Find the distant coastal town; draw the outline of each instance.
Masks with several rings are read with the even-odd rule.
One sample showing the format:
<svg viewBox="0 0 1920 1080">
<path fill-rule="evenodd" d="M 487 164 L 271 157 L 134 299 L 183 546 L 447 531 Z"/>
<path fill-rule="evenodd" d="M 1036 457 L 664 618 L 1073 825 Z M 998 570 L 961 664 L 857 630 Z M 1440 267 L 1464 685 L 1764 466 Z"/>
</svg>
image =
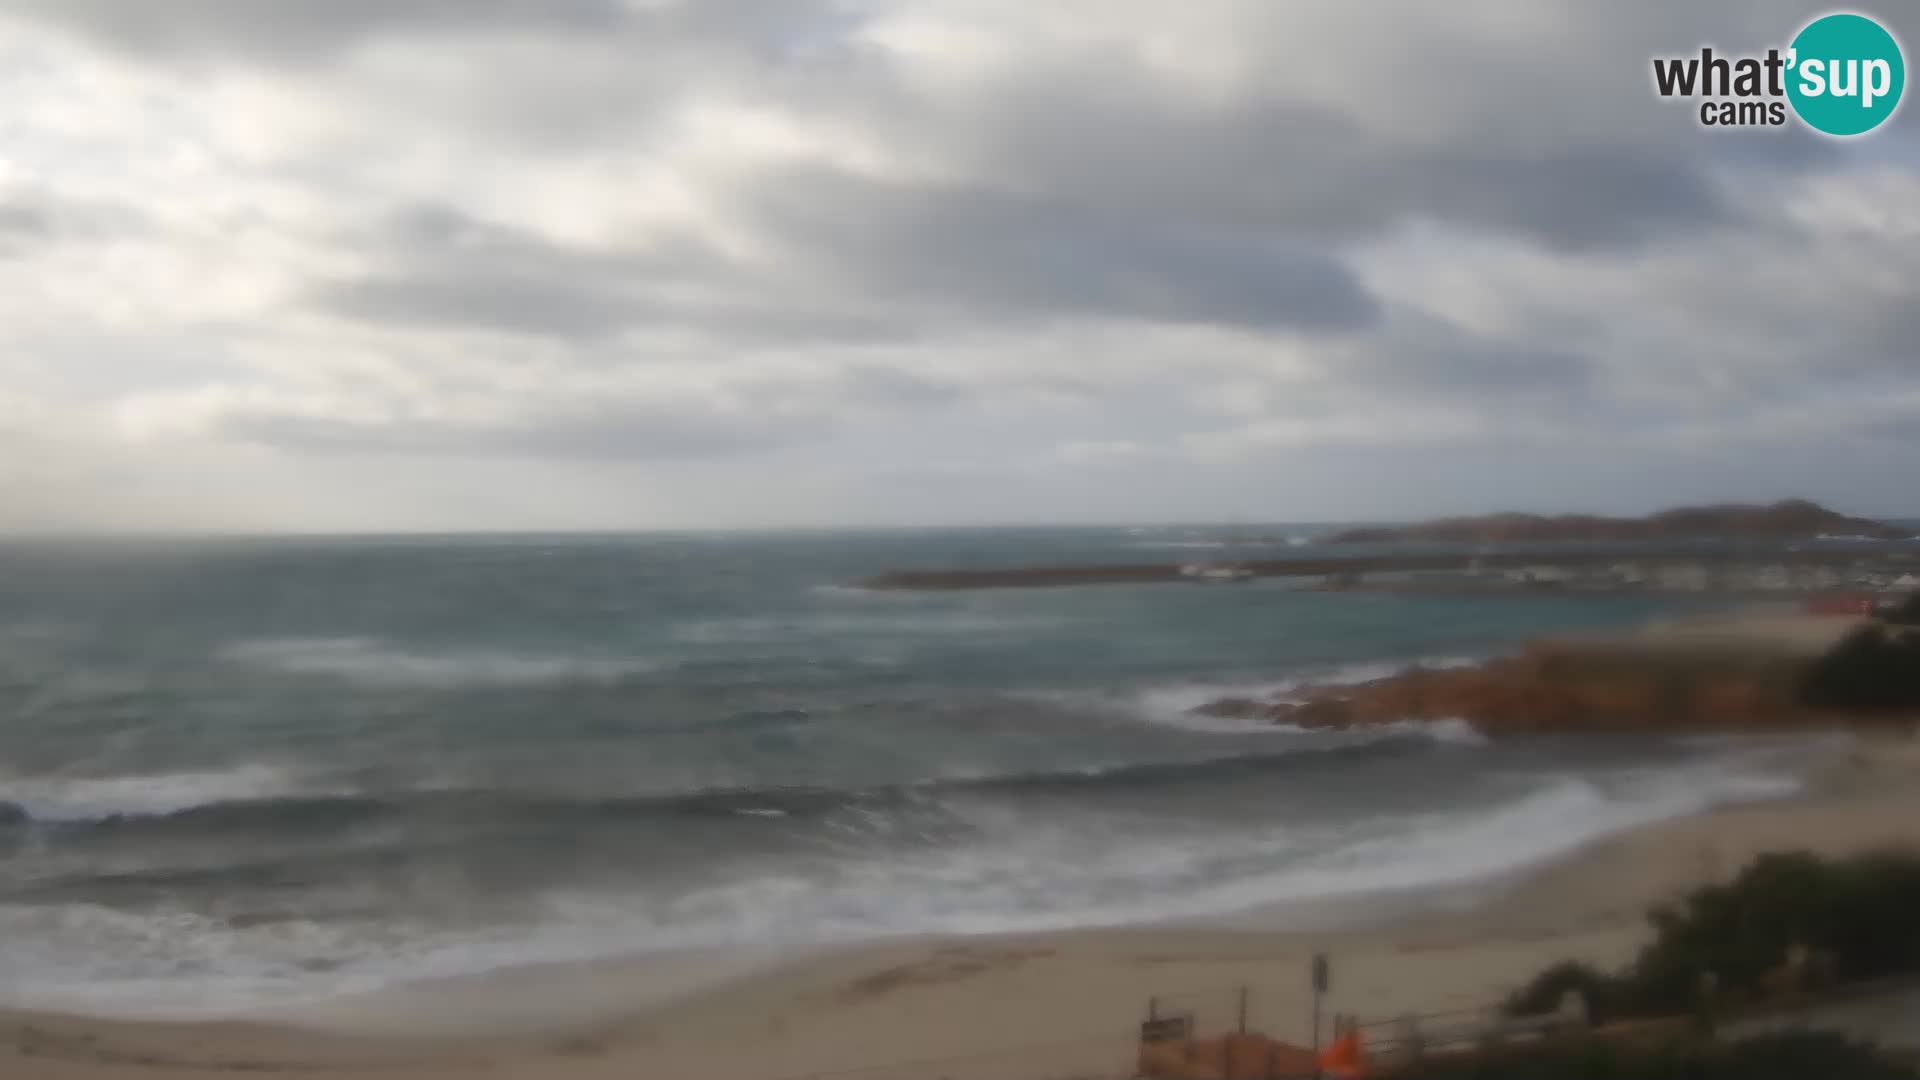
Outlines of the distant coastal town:
<svg viewBox="0 0 1920 1080">
<path fill-rule="evenodd" d="M 1279 578 L 1304 589 L 1418 592 L 1506 592 L 1597 591 L 1738 594 L 1804 597 L 1811 608 L 1839 613 L 1868 613 L 1881 601 L 1920 589 L 1920 538 L 1894 525 L 1841 515 L 1801 499 L 1760 506 L 1683 507 L 1636 519 L 1499 514 L 1476 518 L 1455 518 L 1400 527 L 1355 529 L 1325 537 L 1310 553 L 1281 558 L 1171 563 L 1102 563 L 981 569 L 903 570 L 884 573 L 856 584 L 871 589 L 937 590 L 1172 582 L 1214 584 Z"/>
<path fill-rule="evenodd" d="M 1839 554 L 1828 560 L 1791 562 L 1780 559 L 1670 556 L 1593 561 L 1563 562 L 1544 557 L 1518 566 L 1489 566 L 1485 558 L 1469 558 L 1460 569 L 1355 571 L 1328 574 L 1314 587 L 1329 589 L 1378 589 L 1396 591 L 1498 591 L 1565 590 L 1806 595 L 1814 608 L 1832 608 L 1834 613 L 1867 609 L 1881 597 L 1897 596 L 1920 588 L 1920 552 L 1892 552 L 1881 555 Z"/>
</svg>

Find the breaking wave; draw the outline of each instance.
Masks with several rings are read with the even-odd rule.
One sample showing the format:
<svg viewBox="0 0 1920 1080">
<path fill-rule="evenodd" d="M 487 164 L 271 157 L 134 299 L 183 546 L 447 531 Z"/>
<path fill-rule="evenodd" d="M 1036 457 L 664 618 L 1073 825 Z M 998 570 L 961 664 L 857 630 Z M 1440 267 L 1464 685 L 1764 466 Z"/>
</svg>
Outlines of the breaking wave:
<svg viewBox="0 0 1920 1080">
<path fill-rule="evenodd" d="M 1487 878 L 1563 854 L 1604 835 L 1730 802 L 1789 795 L 1798 785 L 1783 776 L 1709 765 L 1543 777 L 1498 804 L 1449 812 L 1367 815 L 1320 826 L 1221 828 L 1128 835 L 1038 813 L 1018 814 L 1006 828 L 958 846 L 859 854 L 802 867 L 746 866 L 703 885 L 665 893 L 559 891 L 542 895 L 525 922 L 445 919 L 336 920 L 303 915 L 243 920 L 181 910 L 126 911 L 93 902 L 0 904 L 0 934 L 10 941 L 11 972 L 35 998 L 165 1012 L 320 997 L 412 980 L 531 963 L 605 957 L 609 940 L 637 955 L 705 946 L 841 942 L 894 934 L 1019 932 L 1220 916 L 1294 902 L 1439 886 Z M 713 803 L 776 823 L 796 805 L 745 807 L 745 797 Z M 1106 778 L 1035 777 L 989 783 L 1097 783 L 1144 778 L 1118 769 Z M 1198 770 L 1286 767 L 1280 757 L 1264 761 L 1200 763 Z M 1389 753 L 1377 745 L 1334 753 Z"/>
<path fill-rule="evenodd" d="M 1464 667 L 1480 663 L 1483 658 L 1464 656 L 1436 656 L 1402 660 L 1370 661 L 1309 670 L 1283 679 L 1236 682 L 1186 682 L 1150 687 L 1137 692 L 1129 707 L 1149 722 L 1200 733 L 1239 735 L 1262 733 L 1297 733 L 1298 729 L 1258 719 L 1239 719 L 1208 716 L 1196 710 L 1225 699 L 1276 703 L 1294 700 L 1289 696 L 1304 687 L 1353 685 L 1386 678 L 1417 666 L 1433 669 Z"/>
<path fill-rule="evenodd" d="M 280 766 L 250 762 L 224 770 L 85 778 L 33 777 L 0 780 L 0 807 L 13 806 L 15 814 L 0 813 L 0 822 L 8 818 L 46 822 L 88 821 L 132 817 L 161 817 L 211 805 L 272 799 L 286 795 L 297 789 L 290 772 Z"/>
<path fill-rule="evenodd" d="M 1120 791 L 1215 782 L 1415 753 L 1453 738 L 1436 736 L 1423 725 L 1406 725 L 1367 741 L 1340 745 L 1305 746 L 1267 753 L 1226 755 L 1087 768 L 931 778 L 915 782 L 864 787 L 754 786 L 609 796 L 486 789 L 437 788 L 379 792 L 299 793 L 280 769 L 250 766 L 223 773 L 83 780 L 42 787 L 46 793 L 10 799 L 25 823 L 200 831 L 317 829 L 414 816 L 432 816 L 472 825 L 520 821 L 542 825 L 628 819 L 744 816 L 778 818 L 816 817 L 850 808 L 882 811 L 939 797 L 978 794 L 1081 794 L 1098 789 Z"/>
<path fill-rule="evenodd" d="M 222 649 L 222 656 L 230 661 L 297 675 L 335 678 L 356 684 L 384 688 L 506 685 L 569 681 L 608 681 L 660 669 L 660 663 L 643 658 L 593 659 L 478 650 L 431 652 L 397 647 L 375 638 L 340 637 L 336 638 L 279 638 L 237 642 Z"/>
</svg>

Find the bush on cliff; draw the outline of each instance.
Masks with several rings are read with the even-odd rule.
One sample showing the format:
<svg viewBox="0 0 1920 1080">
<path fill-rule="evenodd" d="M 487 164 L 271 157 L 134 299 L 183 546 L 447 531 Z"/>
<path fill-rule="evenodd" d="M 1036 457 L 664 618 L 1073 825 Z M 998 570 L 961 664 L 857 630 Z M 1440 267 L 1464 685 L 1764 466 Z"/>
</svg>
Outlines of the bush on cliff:
<svg viewBox="0 0 1920 1080">
<path fill-rule="evenodd" d="M 1920 592 L 1914 592 L 1907 595 L 1882 614 L 1883 621 L 1898 626 L 1920 626 Z"/>
<path fill-rule="evenodd" d="M 1624 973 L 1611 975 L 1575 964 L 1555 965 L 1507 1000 L 1506 1010 L 1515 1016 L 1551 1011 L 1568 988 L 1585 992 L 1596 1023 L 1622 1018 L 1684 1015 L 1698 1009 L 1701 974 L 1713 973 L 1720 994 L 1731 1000 L 1762 996 L 1770 973 L 1778 971 L 1796 945 L 1829 957 L 1833 976 L 1844 981 L 1920 970 L 1920 856 L 1889 852 L 1828 861 L 1807 853 L 1763 855 L 1729 883 L 1696 889 L 1677 905 L 1657 909 L 1649 916 L 1656 935 Z"/>
<path fill-rule="evenodd" d="M 1580 992 L 1585 998 L 1590 1019 L 1595 1023 L 1605 1023 L 1623 1015 L 1623 1003 L 1619 1000 L 1624 980 L 1577 961 L 1564 961 L 1544 970 L 1527 985 L 1511 994 L 1503 1004 L 1503 1012 L 1513 1016 L 1532 1016 L 1553 1013 L 1559 1008 L 1565 994 L 1570 991 Z"/>
<path fill-rule="evenodd" d="M 1827 1080 L 1911 1080 L 1917 1075 L 1912 1068 L 1877 1054 L 1871 1046 L 1830 1033 L 1794 1032 L 1755 1037 L 1730 1043 L 1686 1042 L 1657 1046 L 1590 1040 L 1571 1043 L 1551 1043 L 1426 1063 L 1393 1074 L 1406 1080 Z"/>
<path fill-rule="evenodd" d="M 1902 632 L 1889 633 L 1884 627 L 1870 624 L 1853 632 L 1807 667 L 1796 690 L 1799 702 L 1807 707 L 1854 711 L 1874 711 L 1920 709 L 1920 633 Z"/>
</svg>

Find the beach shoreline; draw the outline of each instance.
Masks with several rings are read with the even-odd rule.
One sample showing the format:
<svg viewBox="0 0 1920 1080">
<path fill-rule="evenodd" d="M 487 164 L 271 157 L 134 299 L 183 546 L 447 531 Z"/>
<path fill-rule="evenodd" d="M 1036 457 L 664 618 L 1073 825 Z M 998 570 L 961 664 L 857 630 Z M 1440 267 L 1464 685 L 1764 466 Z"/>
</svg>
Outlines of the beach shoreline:
<svg viewBox="0 0 1920 1080">
<path fill-rule="evenodd" d="M 1709 881 L 1724 879 L 1766 850 L 1807 850 L 1835 855 L 1882 847 L 1920 848 L 1920 739 L 1892 734 L 1828 741 L 1805 763 L 1806 789 L 1796 796 L 1731 805 L 1617 832 L 1519 872 L 1449 890 L 1308 908 L 1296 904 L 1203 923 L 1144 925 L 1003 935 L 900 939 L 788 952 L 641 957 L 516 969 L 397 988 L 239 1019 L 154 1021 L 0 1010 L 0 1076 L 70 1077 L 82 1080 L 236 1070 L 259 1076 L 671 1075 L 691 1078 L 920 1075 L 955 1077 L 1122 1075 L 1131 1058 L 1134 1029 L 1152 997 L 1167 1011 L 1193 1011 L 1203 1032 L 1223 1030 L 1235 1017 L 1239 987 L 1248 987 L 1250 1023 L 1278 1037 L 1307 1041 L 1306 967 L 1315 951 L 1331 956 L 1335 982 L 1325 1008 L 1367 1017 L 1484 1007 L 1550 963 L 1569 958 L 1611 966 L 1626 962 L 1644 938 L 1646 909 Z"/>
</svg>

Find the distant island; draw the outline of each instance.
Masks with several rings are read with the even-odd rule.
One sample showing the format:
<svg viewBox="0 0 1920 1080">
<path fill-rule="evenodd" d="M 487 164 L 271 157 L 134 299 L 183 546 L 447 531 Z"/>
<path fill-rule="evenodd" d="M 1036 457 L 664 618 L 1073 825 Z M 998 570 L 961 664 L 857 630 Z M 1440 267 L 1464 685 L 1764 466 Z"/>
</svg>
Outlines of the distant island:
<svg viewBox="0 0 1920 1080">
<path fill-rule="evenodd" d="M 1736 504 L 1678 507 L 1635 519 L 1587 515 L 1544 516 L 1517 512 L 1439 519 L 1403 526 L 1360 527 L 1325 537 L 1327 543 L 1407 542 L 1481 544 L 1556 542 L 1586 542 L 1605 543 L 1715 539 L 1783 540 L 1840 537 L 1885 540 L 1909 538 L 1913 532 L 1876 521 L 1844 515 L 1804 499 L 1788 499 L 1768 505 Z"/>
</svg>

